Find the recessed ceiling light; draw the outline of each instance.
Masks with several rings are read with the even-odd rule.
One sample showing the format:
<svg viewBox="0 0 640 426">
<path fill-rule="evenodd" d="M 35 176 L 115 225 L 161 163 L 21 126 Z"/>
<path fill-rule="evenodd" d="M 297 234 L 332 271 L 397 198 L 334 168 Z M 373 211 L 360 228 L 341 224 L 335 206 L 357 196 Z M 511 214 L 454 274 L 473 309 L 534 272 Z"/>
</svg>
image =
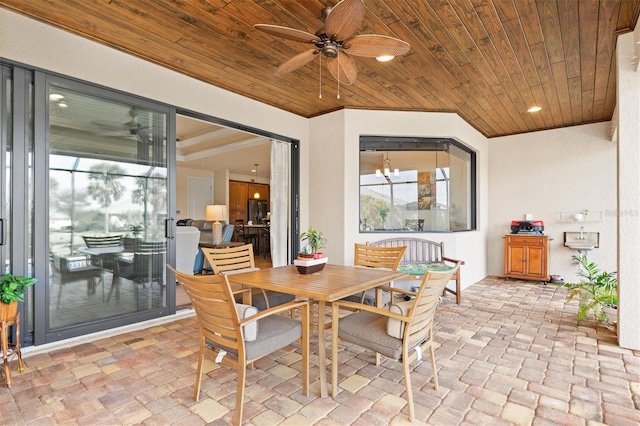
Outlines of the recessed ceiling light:
<svg viewBox="0 0 640 426">
<path fill-rule="evenodd" d="M 68 105 L 64 102 L 60 101 L 62 102 L 58 102 L 57 105 L 62 108 L 66 108 Z"/>
<path fill-rule="evenodd" d="M 49 99 L 52 101 L 58 101 L 63 99 L 64 97 L 64 96 L 60 94 L 53 93 L 49 95 Z"/>
<path fill-rule="evenodd" d="M 530 108 L 527 111 L 531 113 L 533 112 L 537 112 L 541 110 L 543 108 L 539 106 L 534 106 Z"/>
<path fill-rule="evenodd" d="M 392 55 L 384 55 L 376 57 L 376 60 L 380 62 L 387 62 L 392 60 L 396 57 Z"/>
</svg>

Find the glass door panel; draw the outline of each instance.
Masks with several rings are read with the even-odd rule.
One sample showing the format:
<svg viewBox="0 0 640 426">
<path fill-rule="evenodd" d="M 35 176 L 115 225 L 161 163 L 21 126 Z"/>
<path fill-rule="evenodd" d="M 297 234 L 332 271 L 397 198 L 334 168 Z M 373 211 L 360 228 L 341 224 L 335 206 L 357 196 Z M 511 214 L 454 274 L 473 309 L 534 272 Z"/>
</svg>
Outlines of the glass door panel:
<svg viewBox="0 0 640 426">
<path fill-rule="evenodd" d="M 48 330 L 53 331 L 112 318 L 167 307 L 165 221 L 167 217 L 167 147 L 166 142 L 167 114 L 51 85 L 49 89 L 49 249 L 50 284 L 48 298 Z"/>
<path fill-rule="evenodd" d="M 0 165 L 2 168 L 2 186 L 0 189 L 0 259 L 2 267 L 0 271 L 3 274 L 11 271 L 11 259 L 10 255 L 11 251 L 10 225 L 11 189 L 12 134 L 13 112 L 12 103 L 13 97 L 11 71 L 9 67 L 2 66 L 0 69 L 0 75 L 2 75 L 2 92 L 0 110 L 0 116 L 2 120 L 0 123 L 0 152 L 2 156 L 0 159 Z"/>
</svg>

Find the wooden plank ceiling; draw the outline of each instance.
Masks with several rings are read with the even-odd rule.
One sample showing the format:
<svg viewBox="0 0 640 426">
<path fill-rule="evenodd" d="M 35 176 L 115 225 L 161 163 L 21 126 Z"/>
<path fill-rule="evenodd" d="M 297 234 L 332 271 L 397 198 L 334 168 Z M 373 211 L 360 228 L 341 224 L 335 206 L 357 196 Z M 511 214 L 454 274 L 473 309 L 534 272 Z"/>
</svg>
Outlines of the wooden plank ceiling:
<svg viewBox="0 0 640 426">
<path fill-rule="evenodd" d="M 256 23 L 280 25 L 313 33 L 324 25 L 320 14 L 325 7 L 335 5 L 335 0 L 240 1 L 236 0 L 0 0 L 0 6 L 201 80 L 305 117 L 311 117 L 343 108 L 456 112 L 485 136 L 492 137 L 608 120 L 612 118 L 616 97 L 615 47 L 617 35 L 632 30 L 638 18 L 640 0 L 365 0 L 365 18 L 356 34 L 381 34 L 403 39 L 411 45 L 409 53 L 388 63 L 380 63 L 372 58 L 355 57 L 359 77 L 352 86 L 340 85 L 340 99 L 336 97 L 339 86 L 322 64 L 322 100 L 319 96 L 319 59 L 291 73 L 275 78 L 274 71 L 284 61 L 308 49 L 308 45 L 275 37 L 253 29 Z M 542 107 L 539 113 L 528 113 L 526 109 L 535 105 Z"/>
</svg>

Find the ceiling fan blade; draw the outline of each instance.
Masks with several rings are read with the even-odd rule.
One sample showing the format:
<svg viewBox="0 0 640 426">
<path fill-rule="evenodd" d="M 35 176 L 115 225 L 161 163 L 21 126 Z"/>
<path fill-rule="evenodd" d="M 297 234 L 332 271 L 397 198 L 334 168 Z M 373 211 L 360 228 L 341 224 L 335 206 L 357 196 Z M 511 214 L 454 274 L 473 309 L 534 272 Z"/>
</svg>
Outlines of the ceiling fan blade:
<svg viewBox="0 0 640 426">
<path fill-rule="evenodd" d="M 343 44 L 343 49 L 348 50 L 348 54 L 366 57 L 376 57 L 385 55 L 398 56 L 406 53 L 410 50 L 410 45 L 402 40 L 388 36 L 371 34 L 358 35 L 350 39 Z"/>
<path fill-rule="evenodd" d="M 360 0 L 343 0 L 333 7 L 326 19 L 324 33 L 330 38 L 337 40 L 345 40 L 349 38 L 354 34 L 361 24 L 364 16 L 364 3 Z"/>
<path fill-rule="evenodd" d="M 290 40 L 306 43 L 315 43 L 321 40 L 319 37 L 313 34 L 303 31 L 291 28 L 273 25 L 263 24 L 255 24 L 254 27 L 256 29 L 267 33 L 273 35 Z"/>
<path fill-rule="evenodd" d="M 353 84 L 357 78 L 357 68 L 353 59 L 347 54 L 339 52 L 337 58 L 327 58 L 327 66 L 333 77 L 341 83 L 347 85 Z"/>
<path fill-rule="evenodd" d="M 277 76 L 293 71 L 303 66 L 312 61 L 319 52 L 317 49 L 310 49 L 295 56 L 285 62 L 278 67 L 274 74 Z"/>
</svg>

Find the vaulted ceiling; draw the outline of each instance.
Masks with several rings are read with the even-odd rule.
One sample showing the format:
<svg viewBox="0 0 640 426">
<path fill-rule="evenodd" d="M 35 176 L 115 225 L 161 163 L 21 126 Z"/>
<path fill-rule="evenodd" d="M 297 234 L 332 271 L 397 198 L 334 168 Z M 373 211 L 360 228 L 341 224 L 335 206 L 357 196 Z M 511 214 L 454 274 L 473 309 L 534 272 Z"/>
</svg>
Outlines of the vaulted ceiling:
<svg viewBox="0 0 640 426">
<path fill-rule="evenodd" d="M 209 0 L 139 1 L 115 0 L 0 0 L 0 6 L 220 87 L 306 117 L 311 117 L 343 108 L 456 112 L 485 136 L 492 137 L 608 120 L 612 117 L 616 99 L 616 79 L 615 48 L 617 35 L 633 30 L 640 11 L 640 0 L 365 0 L 364 21 L 355 34 L 379 34 L 400 38 L 412 46 L 408 53 L 390 62 L 380 63 L 372 58 L 355 57 L 359 77 L 352 86 L 340 85 L 338 98 L 338 84 L 322 64 L 322 81 L 317 59 L 293 72 L 277 77 L 273 73 L 279 65 L 310 47 L 254 30 L 253 25 L 259 23 L 285 26 L 313 33 L 323 26 L 322 12 L 325 7 L 336 5 L 336 0 L 298 0 L 268 1 Z M 532 106 L 543 107 L 539 113 L 526 112 Z M 317 97 L 321 86 L 323 98 Z"/>
</svg>

